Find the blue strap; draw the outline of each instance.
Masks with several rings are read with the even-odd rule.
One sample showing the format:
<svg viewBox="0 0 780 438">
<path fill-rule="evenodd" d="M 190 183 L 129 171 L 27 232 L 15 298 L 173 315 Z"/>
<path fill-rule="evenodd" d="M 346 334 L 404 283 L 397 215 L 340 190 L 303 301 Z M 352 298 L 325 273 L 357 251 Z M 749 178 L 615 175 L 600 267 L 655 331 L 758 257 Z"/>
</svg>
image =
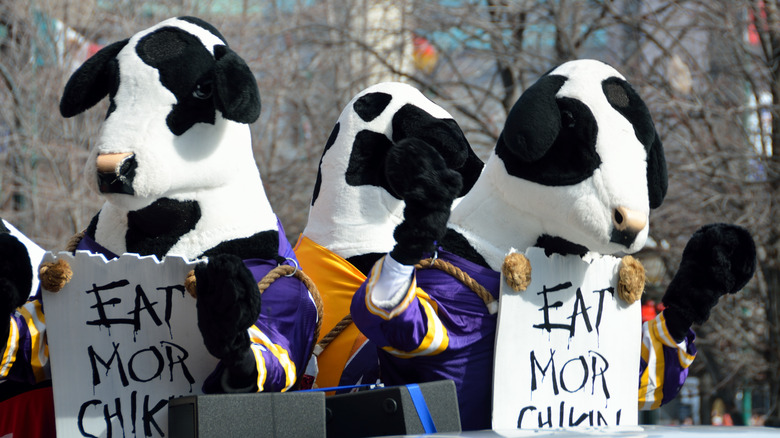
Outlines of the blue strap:
<svg viewBox="0 0 780 438">
<path fill-rule="evenodd" d="M 418 384 L 410 384 L 406 385 L 419 418 L 424 428 L 425 433 L 436 433 L 437 431 L 423 395 Z"/>
<path fill-rule="evenodd" d="M 299 392 L 325 392 L 347 390 L 360 389 L 364 388 L 373 389 L 379 385 L 376 384 L 361 384 L 357 385 L 352 385 L 331 387 L 321 388 L 315 388 L 296 391 Z"/>
</svg>

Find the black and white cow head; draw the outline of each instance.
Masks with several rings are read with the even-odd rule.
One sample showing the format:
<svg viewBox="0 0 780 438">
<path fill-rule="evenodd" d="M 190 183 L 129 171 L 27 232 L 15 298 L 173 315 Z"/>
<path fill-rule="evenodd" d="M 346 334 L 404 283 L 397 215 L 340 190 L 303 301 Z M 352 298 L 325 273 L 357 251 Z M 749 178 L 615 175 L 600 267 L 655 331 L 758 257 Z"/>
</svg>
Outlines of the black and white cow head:
<svg viewBox="0 0 780 438">
<path fill-rule="evenodd" d="M 385 161 L 388 151 L 401 140 L 412 138 L 423 140 L 439 151 L 449 167 L 463 175 L 463 193 L 469 190 L 479 175 L 483 164 L 473 151 L 460 128 L 449 113 L 428 99 L 417 89 L 407 84 L 388 82 L 372 86 L 357 94 L 343 110 L 326 144 L 320 163 L 307 224 L 303 235 L 358 265 L 371 266 L 374 260 L 394 247 L 393 231 L 403 218 L 404 203 L 389 185 L 385 176 Z M 358 259 L 364 255 L 371 259 L 362 264 Z"/>
<path fill-rule="evenodd" d="M 621 74 L 606 64 L 593 60 L 579 60 L 566 63 L 550 71 L 524 92 L 511 110 L 493 155 L 486 166 L 483 177 L 468 196 L 501 199 L 494 207 L 506 220 L 506 226 L 477 231 L 478 224 L 457 224 L 466 220 L 464 211 L 454 214 L 455 228 L 496 243 L 501 242 L 500 232 L 514 234 L 514 245 L 525 247 L 537 244 L 556 252 L 583 254 L 588 251 L 604 254 L 633 253 L 642 248 L 648 236 L 650 209 L 661 205 L 667 189 L 666 167 L 662 146 L 646 105 Z M 474 208 L 474 201 L 457 207 Z"/>
<path fill-rule="evenodd" d="M 127 39 L 105 47 L 84 63 L 69 79 L 59 106 L 63 117 L 78 115 L 108 96 L 109 109 L 87 163 L 86 174 L 90 185 L 106 199 L 97 227 L 97 241 L 113 251 L 125 252 L 134 233 L 132 221 L 143 225 L 166 219 L 170 212 L 177 212 L 177 222 L 158 232 L 178 235 L 168 236 L 169 244 L 165 249 L 181 255 L 194 256 L 225 240 L 245 236 L 261 229 L 276 227 L 253 157 L 249 124 L 260 116 L 260 98 L 255 77 L 242 59 L 228 47 L 224 37 L 212 25 L 193 17 L 180 17 L 166 20 Z M 158 230 L 142 230 L 146 238 L 153 239 Z M 144 211 L 142 215 L 127 213 L 133 211 Z M 183 242 L 175 242 L 188 233 Z"/>
<path fill-rule="evenodd" d="M 228 46 L 221 34 L 209 24 L 193 17 L 180 17 L 164 21 L 127 39 L 105 47 L 82 65 L 70 78 L 61 101 L 61 113 L 67 118 L 87 110 L 108 95 L 110 107 L 89 161 L 87 173 L 93 185 L 111 201 L 120 203 L 155 199 L 174 193 L 221 185 L 229 178 L 238 161 L 252 156 L 246 146 L 249 133 L 247 125 L 259 118 L 260 100 L 254 76 L 244 62 Z M 122 154 L 114 159 L 121 170 L 117 176 L 112 168 L 105 178 L 98 178 L 98 157 L 111 154 Z"/>
</svg>

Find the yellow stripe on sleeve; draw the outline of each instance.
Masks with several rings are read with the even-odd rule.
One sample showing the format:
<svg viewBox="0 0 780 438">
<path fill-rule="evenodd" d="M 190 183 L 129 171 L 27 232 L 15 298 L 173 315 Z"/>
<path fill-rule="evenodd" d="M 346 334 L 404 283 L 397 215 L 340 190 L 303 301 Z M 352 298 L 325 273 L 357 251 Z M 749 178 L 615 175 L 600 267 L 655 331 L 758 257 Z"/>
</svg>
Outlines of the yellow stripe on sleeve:
<svg viewBox="0 0 780 438">
<path fill-rule="evenodd" d="M 416 295 L 425 312 L 427 320 L 427 331 L 425 336 L 418 347 L 414 350 L 408 352 L 388 347 L 383 347 L 384 350 L 393 355 L 402 358 L 409 358 L 419 356 L 430 356 L 438 354 L 444 351 L 448 346 L 449 342 L 448 331 L 439 318 L 437 313 L 438 307 L 428 294 L 417 288 Z"/>
<path fill-rule="evenodd" d="M 254 324 L 249 330 L 250 340 L 254 343 L 264 347 L 273 354 L 283 368 L 285 375 L 285 386 L 280 392 L 286 392 L 294 385 L 297 373 L 295 364 L 291 359 L 288 351 L 277 344 L 275 344 Z M 261 364 L 258 360 L 258 369 Z M 265 368 L 264 362 L 262 367 Z"/>
<path fill-rule="evenodd" d="M 2 368 L 0 368 L 0 378 L 6 378 L 8 375 L 15 360 L 19 338 L 19 331 L 18 326 L 14 318 L 10 318 L 10 323 L 8 339 L 6 345 L 6 347 L 2 359 Z"/>
<path fill-rule="evenodd" d="M 19 308 L 19 312 L 24 318 L 28 328 L 31 338 L 31 366 L 37 383 L 47 379 L 47 373 L 45 368 L 48 362 L 47 355 L 47 346 L 45 342 L 45 324 L 40 302 L 30 302 Z"/>
</svg>

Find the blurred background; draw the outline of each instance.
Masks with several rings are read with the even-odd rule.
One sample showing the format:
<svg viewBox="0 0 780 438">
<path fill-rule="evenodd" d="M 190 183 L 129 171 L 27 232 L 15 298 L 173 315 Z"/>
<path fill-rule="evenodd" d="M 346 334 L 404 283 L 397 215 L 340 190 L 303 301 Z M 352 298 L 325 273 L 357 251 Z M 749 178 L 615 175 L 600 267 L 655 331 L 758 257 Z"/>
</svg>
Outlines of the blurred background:
<svg viewBox="0 0 780 438">
<path fill-rule="evenodd" d="M 574 58 L 595 58 L 614 65 L 633 84 L 648 105 L 664 144 L 669 170 L 669 193 L 662 207 L 651 214 L 651 241 L 639 255 L 650 275 L 642 313 L 653 316 L 690 235 L 702 224 L 727 221 L 750 229 L 759 246 L 759 268 L 755 277 L 739 295 L 722 298 L 707 325 L 696 327 L 699 354 L 682 395 L 671 405 L 643 417 L 645 422 L 710 424 L 714 423 L 757 424 L 777 416 L 780 391 L 780 223 L 774 222 L 780 208 L 780 11 L 775 0 L 259 0 L 0 0 L 0 215 L 48 250 L 61 250 L 72 235 L 84 229 L 101 205 L 99 197 L 86 189 L 81 170 L 107 108 L 106 99 L 87 113 L 65 120 L 59 115 L 58 102 L 66 80 L 82 62 L 106 44 L 125 38 L 173 15 L 195 15 L 215 25 L 256 74 L 263 105 L 261 119 L 252 125 L 254 153 L 270 199 L 293 244 L 305 224 L 319 159 L 329 134 L 344 105 L 360 90 L 379 81 L 396 80 L 412 84 L 452 114 L 481 158 L 489 156 L 509 109 L 521 92 L 552 67 Z"/>
</svg>

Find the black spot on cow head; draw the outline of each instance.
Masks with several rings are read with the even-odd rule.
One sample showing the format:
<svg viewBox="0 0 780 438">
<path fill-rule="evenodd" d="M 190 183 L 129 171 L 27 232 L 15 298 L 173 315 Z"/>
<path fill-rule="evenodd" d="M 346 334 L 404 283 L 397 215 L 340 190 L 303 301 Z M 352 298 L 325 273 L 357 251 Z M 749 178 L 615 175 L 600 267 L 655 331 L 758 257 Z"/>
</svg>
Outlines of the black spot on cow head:
<svg viewBox="0 0 780 438">
<path fill-rule="evenodd" d="M 380 92 L 376 92 L 366 94 L 357 99 L 353 105 L 353 109 L 360 118 L 367 122 L 370 122 L 380 115 L 385 109 L 392 99 L 391 94 Z"/>
<path fill-rule="evenodd" d="M 200 205 L 195 201 L 179 201 L 166 198 L 161 198 L 145 208 L 129 212 L 127 216 L 128 222 L 128 228 L 125 238 L 127 251 L 144 255 L 154 255 L 161 259 L 183 235 L 194 229 L 201 216 Z"/>
<path fill-rule="evenodd" d="M 2 219 L 0 217 L 0 233 L 9 233 L 10 231 L 7 227 Z"/>
<path fill-rule="evenodd" d="M 356 135 L 345 176 L 346 181 L 349 185 L 356 186 L 371 185 L 383 188 L 396 198 L 401 199 L 389 186 L 384 176 L 385 158 L 389 149 L 393 147 L 394 143 L 383 134 L 368 130 L 363 130 Z"/>
<path fill-rule="evenodd" d="M 216 108 L 211 96 L 214 81 L 213 72 L 215 61 L 212 55 L 194 35 L 174 27 L 163 27 L 143 37 L 136 46 L 137 55 L 147 64 L 158 69 L 161 83 L 174 94 L 177 100 L 167 118 L 167 123 L 171 131 L 176 135 L 181 135 L 197 123 L 205 123 L 214 124 Z"/>
<path fill-rule="evenodd" d="M 318 197 L 322 181 L 322 170 L 321 170 L 323 158 L 328 151 L 334 144 L 339 132 L 340 128 L 340 123 L 336 123 L 327 141 L 322 155 L 319 162 L 318 171 L 312 196 L 311 205 L 314 205 L 314 203 Z"/>
</svg>

